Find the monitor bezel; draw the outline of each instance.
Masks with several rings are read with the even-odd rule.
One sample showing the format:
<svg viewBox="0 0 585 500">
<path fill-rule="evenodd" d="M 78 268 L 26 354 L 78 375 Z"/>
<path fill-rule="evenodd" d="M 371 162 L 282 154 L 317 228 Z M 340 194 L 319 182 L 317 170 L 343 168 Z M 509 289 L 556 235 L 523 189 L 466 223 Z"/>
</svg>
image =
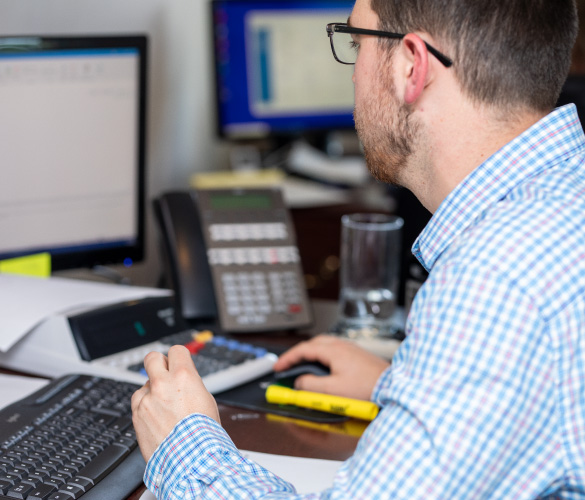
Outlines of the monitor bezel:
<svg viewBox="0 0 585 500">
<path fill-rule="evenodd" d="M 5 50 L 1 46 L 10 47 L 10 52 L 32 52 L 75 49 L 126 48 L 136 49 L 138 53 L 138 95 L 137 124 L 137 140 L 136 189 L 138 190 L 136 200 L 136 236 L 131 245 L 116 246 L 70 247 L 63 249 L 32 249 L 10 256 L 12 257 L 29 255 L 40 252 L 47 252 L 51 254 L 51 270 L 56 271 L 80 268 L 92 268 L 99 265 L 123 264 L 127 266 L 143 260 L 145 255 L 146 226 L 145 222 L 146 178 L 146 156 L 148 69 L 148 35 L 140 33 L 136 34 L 72 35 L 25 35 L 0 37 L 0 51 Z"/>
</svg>

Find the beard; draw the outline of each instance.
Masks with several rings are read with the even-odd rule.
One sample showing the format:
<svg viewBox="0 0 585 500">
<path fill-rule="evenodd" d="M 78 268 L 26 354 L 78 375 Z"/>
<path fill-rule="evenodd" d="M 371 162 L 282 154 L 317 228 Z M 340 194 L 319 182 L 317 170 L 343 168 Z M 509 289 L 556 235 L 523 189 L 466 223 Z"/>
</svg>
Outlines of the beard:
<svg viewBox="0 0 585 500">
<path fill-rule="evenodd" d="M 412 119 L 412 111 L 409 106 L 400 104 L 396 96 L 395 87 L 389 78 L 380 77 L 374 90 L 368 93 L 363 103 L 354 107 L 354 117 L 357 133 L 362 143 L 366 164 L 371 174 L 379 181 L 402 186 L 407 168 L 408 159 L 412 155 L 413 147 L 416 143 L 419 128 L 417 123 Z M 384 88 L 380 80 L 390 81 L 391 83 Z"/>
</svg>

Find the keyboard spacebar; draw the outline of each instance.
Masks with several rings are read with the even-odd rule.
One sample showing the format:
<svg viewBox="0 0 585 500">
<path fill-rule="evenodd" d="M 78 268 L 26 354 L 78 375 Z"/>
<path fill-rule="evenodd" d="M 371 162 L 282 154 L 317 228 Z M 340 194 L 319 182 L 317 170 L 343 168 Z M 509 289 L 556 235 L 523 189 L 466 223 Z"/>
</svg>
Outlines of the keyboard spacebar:
<svg viewBox="0 0 585 500">
<path fill-rule="evenodd" d="M 77 475 L 90 480 L 95 484 L 101 480 L 119 464 L 125 456 L 129 454 L 131 450 L 127 447 L 116 444 L 112 444 L 101 452 L 88 463 Z"/>
</svg>

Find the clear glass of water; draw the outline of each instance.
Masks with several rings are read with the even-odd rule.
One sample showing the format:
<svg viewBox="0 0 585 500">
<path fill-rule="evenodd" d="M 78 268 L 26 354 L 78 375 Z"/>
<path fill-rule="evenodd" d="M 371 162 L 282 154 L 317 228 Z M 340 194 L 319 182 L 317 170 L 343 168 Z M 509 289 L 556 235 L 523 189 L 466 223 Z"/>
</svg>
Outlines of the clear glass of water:
<svg viewBox="0 0 585 500">
<path fill-rule="evenodd" d="M 343 215 L 342 222 L 339 310 L 338 321 L 333 330 L 351 338 L 390 336 L 394 334 L 393 321 L 399 282 L 402 227 L 404 222 L 400 217 L 381 214 L 358 214 Z"/>
</svg>

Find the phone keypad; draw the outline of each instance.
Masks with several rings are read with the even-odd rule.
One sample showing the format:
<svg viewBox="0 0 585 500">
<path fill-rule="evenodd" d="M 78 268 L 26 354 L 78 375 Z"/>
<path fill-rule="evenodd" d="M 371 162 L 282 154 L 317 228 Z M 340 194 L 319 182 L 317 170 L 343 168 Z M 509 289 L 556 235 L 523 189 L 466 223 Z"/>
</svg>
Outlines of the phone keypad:
<svg viewBox="0 0 585 500">
<path fill-rule="evenodd" d="M 296 314 L 302 311 L 302 298 L 297 277 L 293 271 L 271 271 L 267 273 L 257 271 L 253 272 L 227 272 L 220 275 L 227 313 L 231 316 L 235 317 L 238 324 L 245 325 L 264 324 L 267 320 L 267 316 L 271 314 Z"/>
<path fill-rule="evenodd" d="M 226 241 L 250 241 L 288 239 L 288 234 L 287 229 L 285 224 L 281 222 L 272 222 L 270 223 L 242 223 L 230 224 L 224 223 L 220 224 L 216 223 L 209 226 L 209 233 L 211 241 L 215 242 Z"/>
<path fill-rule="evenodd" d="M 226 248 L 214 248 L 208 249 L 208 260 L 211 265 L 231 265 L 235 264 L 239 265 L 254 264 L 286 264 L 299 262 L 300 259 L 297 247 L 293 246 L 283 246 L 279 247 L 248 247 Z"/>
</svg>

